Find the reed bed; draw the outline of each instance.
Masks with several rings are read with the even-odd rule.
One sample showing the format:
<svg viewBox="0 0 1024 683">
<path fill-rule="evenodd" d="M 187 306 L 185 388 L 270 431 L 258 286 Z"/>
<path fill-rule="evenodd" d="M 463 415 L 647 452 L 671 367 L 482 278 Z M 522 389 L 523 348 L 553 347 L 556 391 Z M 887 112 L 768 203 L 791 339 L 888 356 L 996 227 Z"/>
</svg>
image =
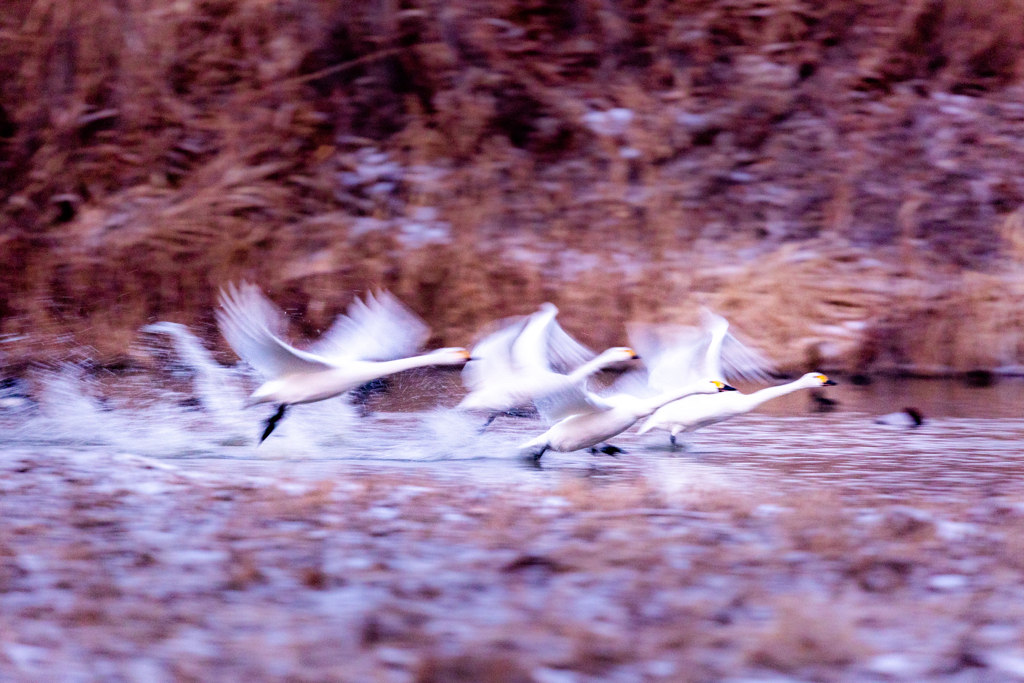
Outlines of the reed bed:
<svg viewBox="0 0 1024 683">
<path fill-rule="evenodd" d="M 563 307 L 566 326 L 593 346 L 620 343 L 627 320 L 686 320 L 697 301 L 715 305 L 789 371 L 811 364 L 854 371 L 889 369 L 940 372 L 1019 366 L 1024 187 L 1024 4 L 1020 0 L 887 2 L 863 0 L 684 1 L 664 4 L 489 0 L 485 2 L 234 0 L 11 0 L 0 11 L 0 332 L 8 365 L 58 355 L 85 344 L 101 364 L 124 364 L 138 327 L 157 318 L 189 323 L 217 343 L 211 317 L 218 286 L 243 277 L 258 282 L 295 317 L 297 336 L 313 336 L 361 290 L 388 286 L 431 323 L 437 344 L 467 343 L 482 323 L 551 300 Z"/>
</svg>

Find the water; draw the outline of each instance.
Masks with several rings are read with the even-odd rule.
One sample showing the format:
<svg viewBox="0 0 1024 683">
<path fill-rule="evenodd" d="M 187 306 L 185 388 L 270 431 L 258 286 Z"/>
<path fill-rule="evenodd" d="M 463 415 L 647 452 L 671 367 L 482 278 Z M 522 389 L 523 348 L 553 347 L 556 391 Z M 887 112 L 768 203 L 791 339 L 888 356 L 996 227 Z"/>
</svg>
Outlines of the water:
<svg viewBox="0 0 1024 683">
<path fill-rule="evenodd" d="M 388 394 L 370 399 L 373 414 L 364 418 L 345 398 L 292 408 L 273 436 L 260 446 L 256 440 L 272 407 L 243 408 L 244 399 L 256 381 L 250 374 L 218 365 L 185 328 L 169 326 L 152 329 L 168 336 L 170 347 L 153 340 L 152 352 L 166 363 L 166 372 L 96 379 L 73 366 L 35 376 L 37 406 L 0 410 L 0 444 L 8 451 L 37 451 L 49 448 L 116 451 L 175 461 L 178 466 L 201 470 L 256 472 L 291 478 L 338 476 L 364 469 L 405 468 L 468 481 L 545 484 L 559 473 L 608 479 L 643 476 L 670 490 L 714 486 L 770 491 L 825 484 L 838 492 L 897 499 L 1015 491 L 1024 483 L 1020 444 L 1024 433 L 1024 379 L 1007 379 L 980 389 L 955 380 L 882 379 L 864 387 L 845 383 L 827 390 L 836 410 L 823 414 L 811 412 L 821 405 L 805 390 L 766 404 L 761 410 L 689 435 L 686 450 L 671 450 L 665 431 L 638 437 L 632 431 L 612 441 L 628 452 L 618 457 L 548 453 L 537 466 L 518 458 L 518 445 L 546 429 L 538 420 L 500 418 L 485 434 L 478 433 L 484 418 L 450 410 L 459 397 L 458 373 L 424 372 L 395 378 Z M 912 429 L 875 425 L 875 416 L 913 406 L 927 416 L 924 426 Z"/>
</svg>

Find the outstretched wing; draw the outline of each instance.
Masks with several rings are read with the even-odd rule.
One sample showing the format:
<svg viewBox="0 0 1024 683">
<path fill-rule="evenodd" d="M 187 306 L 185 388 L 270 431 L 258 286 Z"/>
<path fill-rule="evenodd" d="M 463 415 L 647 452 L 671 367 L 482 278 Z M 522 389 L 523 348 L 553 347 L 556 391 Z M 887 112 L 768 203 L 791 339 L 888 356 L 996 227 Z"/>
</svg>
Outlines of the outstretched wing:
<svg viewBox="0 0 1024 683">
<path fill-rule="evenodd" d="M 489 386 L 505 384 L 514 376 L 515 370 L 512 358 L 512 347 L 526 323 L 527 318 L 508 318 L 489 325 L 486 329 L 491 331 L 472 347 L 471 359 L 464 367 L 462 375 L 464 385 L 472 391 L 479 391 Z"/>
<path fill-rule="evenodd" d="M 512 361 L 518 369 L 530 372 L 555 372 L 567 374 L 579 366 L 595 357 L 595 354 L 568 335 L 555 319 L 559 311 L 552 303 L 544 303 L 537 312 L 529 316 L 521 332 L 512 345 Z"/>
<path fill-rule="evenodd" d="M 227 291 L 221 290 L 220 297 L 221 309 L 215 311 L 218 325 L 227 342 L 238 355 L 266 378 L 271 379 L 287 375 L 321 371 L 333 367 L 329 361 L 314 354 L 298 350 L 280 339 L 286 328 L 286 321 L 283 314 L 268 300 L 256 286 L 243 282 L 238 288 L 229 283 Z"/>
<path fill-rule="evenodd" d="M 701 309 L 702 327 L 667 325 L 630 324 L 629 329 L 630 340 L 648 366 L 650 387 L 660 392 L 706 379 L 715 379 L 719 381 L 736 381 L 763 382 L 771 379 L 772 365 L 767 359 L 741 342 L 728 331 L 729 326 L 727 320 L 705 309 Z"/>
<path fill-rule="evenodd" d="M 574 386 L 536 399 L 534 402 L 542 418 L 548 422 L 553 423 L 574 415 L 587 414 L 610 409 L 612 406 L 606 402 L 604 397 Z"/>
<path fill-rule="evenodd" d="M 417 352 L 429 336 L 429 328 L 419 317 L 386 291 L 378 291 L 375 295 L 371 293 L 366 295 L 365 300 L 355 299 L 348 309 L 346 315 L 339 316 L 328 331 L 315 343 L 308 350 L 331 361 L 348 360 L 384 361 L 410 356 Z"/>
<path fill-rule="evenodd" d="M 711 335 L 700 328 L 677 325 L 660 325 L 632 323 L 627 326 L 630 343 L 644 361 L 648 371 L 648 386 L 658 392 L 685 385 L 707 377 L 710 370 L 706 366 L 707 353 L 712 340 Z"/>
</svg>

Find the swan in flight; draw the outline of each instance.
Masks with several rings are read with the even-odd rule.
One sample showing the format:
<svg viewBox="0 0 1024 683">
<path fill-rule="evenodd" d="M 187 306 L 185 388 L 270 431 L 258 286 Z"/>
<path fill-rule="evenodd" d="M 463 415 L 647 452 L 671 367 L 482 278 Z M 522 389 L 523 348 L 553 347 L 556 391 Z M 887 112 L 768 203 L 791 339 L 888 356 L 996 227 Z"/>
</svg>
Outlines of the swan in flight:
<svg viewBox="0 0 1024 683">
<path fill-rule="evenodd" d="M 579 391 L 591 376 L 610 365 L 639 358 L 633 349 L 625 347 L 611 348 L 596 356 L 569 336 L 555 320 L 558 310 L 553 304 L 545 303 L 533 314 L 525 318 L 498 323 L 499 329 L 483 338 L 472 350 L 472 359 L 463 370 L 463 381 L 470 391 L 458 405 L 458 409 L 487 411 L 489 415 L 484 430 L 499 416 L 535 404 L 552 419 L 560 419 L 578 411 L 580 399 L 586 404 L 586 393 Z"/>
<path fill-rule="evenodd" d="M 277 405 L 277 412 L 267 420 L 261 443 L 271 434 L 289 405 L 315 402 L 338 396 L 372 380 L 409 369 L 433 365 L 462 365 L 469 359 L 469 352 L 462 348 L 443 348 L 421 355 L 408 357 L 429 337 L 426 325 L 389 293 L 368 294 L 365 301 L 355 300 L 344 315 L 339 317 L 321 339 L 306 350 L 298 350 L 282 339 L 287 323 L 284 314 L 271 303 L 257 287 L 243 282 L 239 287 L 229 284 L 227 291 L 220 291 L 220 308 L 216 313 L 219 328 L 232 349 L 267 380 L 248 397 L 247 405 L 270 403 Z"/>
<path fill-rule="evenodd" d="M 691 328 L 657 328 L 650 326 L 632 326 L 630 330 L 631 341 L 649 357 L 649 385 L 655 389 L 698 376 L 712 377 L 724 382 L 727 376 L 752 381 L 769 379 L 769 364 L 757 354 L 744 346 L 728 332 L 728 321 L 702 308 L 702 328 L 696 331 Z M 645 421 L 638 433 L 642 434 L 654 429 L 669 430 L 671 444 L 676 447 L 678 434 L 693 431 L 753 410 L 764 402 L 798 390 L 835 385 L 834 381 L 817 372 L 811 372 L 791 383 L 767 388 L 748 394 L 738 392 L 721 396 L 692 396 L 672 402 L 659 409 Z"/>
<path fill-rule="evenodd" d="M 586 395 L 591 407 L 589 411 L 572 415 L 556 423 L 544 433 L 520 446 L 520 452 L 537 460 L 548 450 L 568 452 L 594 446 L 625 431 L 639 420 L 653 413 L 664 405 L 688 396 L 734 391 L 734 388 L 716 380 L 701 380 L 694 383 L 647 398 L 642 398 L 626 393 L 619 393 L 606 396 Z M 617 448 L 608 446 L 601 450 L 607 453 L 621 452 Z"/>
</svg>

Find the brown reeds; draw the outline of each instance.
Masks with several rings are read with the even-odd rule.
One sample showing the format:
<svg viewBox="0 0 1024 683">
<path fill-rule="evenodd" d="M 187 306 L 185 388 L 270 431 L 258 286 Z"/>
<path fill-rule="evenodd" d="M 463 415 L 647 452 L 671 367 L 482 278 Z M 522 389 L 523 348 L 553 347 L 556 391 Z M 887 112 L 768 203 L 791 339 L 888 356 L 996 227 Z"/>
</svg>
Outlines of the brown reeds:
<svg viewBox="0 0 1024 683">
<path fill-rule="evenodd" d="M 12 0 L 0 13 L 0 332 L 27 335 L 33 346 L 6 345 L 9 362 L 38 353 L 38 341 L 65 339 L 94 347 L 101 360 L 122 359 L 138 326 L 156 318 L 175 318 L 210 330 L 216 287 L 242 276 L 259 282 L 294 315 L 301 334 L 314 335 L 361 289 L 388 286 L 431 322 L 438 343 L 465 343 L 482 322 L 551 300 L 564 305 L 566 325 L 594 346 L 619 342 L 628 319 L 684 319 L 691 301 L 713 302 L 793 370 L 815 356 L 837 366 L 965 369 L 1020 364 L 1017 300 L 1017 216 L 1024 202 L 1024 111 L 1020 106 L 1024 21 L 1021 0 L 880 3 L 857 1 L 619 3 L 366 1 L 150 0 Z M 964 305 L 982 339 L 962 331 Z"/>
</svg>

